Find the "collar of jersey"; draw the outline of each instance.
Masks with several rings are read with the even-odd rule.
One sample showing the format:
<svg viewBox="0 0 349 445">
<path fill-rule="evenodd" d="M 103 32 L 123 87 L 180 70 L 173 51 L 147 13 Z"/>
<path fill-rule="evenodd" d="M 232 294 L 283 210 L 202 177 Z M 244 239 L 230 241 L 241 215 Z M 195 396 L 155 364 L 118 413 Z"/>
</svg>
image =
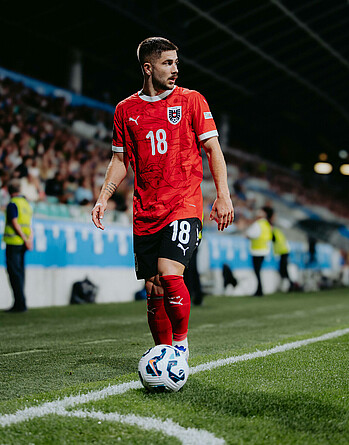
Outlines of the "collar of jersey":
<svg viewBox="0 0 349 445">
<path fill-rule="evenodd" d="M 138 94 L 141 99 L 145 101 L 151 102 L 155 102 L 163 99 L 170 95 L 176 88 L 177 86 L 175 85 L 173 89 L 164 91 L 164 92 L 159 95 L 155 96 L 148 96 L 142 93 L 144 92 L 140 91 L 139 90 Z"/>
</svg>

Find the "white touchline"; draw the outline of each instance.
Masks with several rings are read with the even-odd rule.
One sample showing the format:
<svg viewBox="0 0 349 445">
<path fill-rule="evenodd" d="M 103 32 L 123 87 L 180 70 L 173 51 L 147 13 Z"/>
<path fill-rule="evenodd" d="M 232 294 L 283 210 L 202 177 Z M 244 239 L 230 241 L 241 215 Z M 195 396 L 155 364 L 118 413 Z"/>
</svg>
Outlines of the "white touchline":
<svg viewBox="0 0 349 445">
<path fill-rule="evenodd" d="M 196 366 L 197 367 L 190 368 L 190 374 L 194 374 L 200 372 L 209 370 L 229 364 L 236 363 L 242 361 L 246 361 L 252 359 L 263 357 L 281 352 L 284 352 L 289 350 L 294 349 L 314 343 L 327 340 L 349 334 L 349 328 L 345 329 L 339 330 L 325 334 L 321 336 L 298 341 L 293 342 L 274 347 L 268 350 L 258 351 L 251 353 L 247 353 L 240 356 L 235 356 L 210 362 Z"/>
<path fill-rule="evenodd" d="M 38 417 L 42 417 L 49 414 L 66 415 L 66 408 L 94 401 L 103 399 L 107 397 L 124 393 L 132 389 L 137 389 L 143 387 L 139 381 L 132 381 L 126 383 L 110 386 L 98 391 L 92 391 L 82 395 L 65 397 L 64 399 L 45 403 L 41 405 L 22 409 L 13 414 L 5 414 L 0 416 L 0 426 L 4 427 L 13 424 L 18 423 Z M 344 335 L 349 334 L 349 328 L 328 333 L 321 336 L 293 342 L 281 345 L 267 350 L 250 353 L 210 362 L 191 368 L 189 373 L 194 374 L 230 364 L 262 357 L 294 349 L 314 343 L 339 337 Z"/>
</svg>

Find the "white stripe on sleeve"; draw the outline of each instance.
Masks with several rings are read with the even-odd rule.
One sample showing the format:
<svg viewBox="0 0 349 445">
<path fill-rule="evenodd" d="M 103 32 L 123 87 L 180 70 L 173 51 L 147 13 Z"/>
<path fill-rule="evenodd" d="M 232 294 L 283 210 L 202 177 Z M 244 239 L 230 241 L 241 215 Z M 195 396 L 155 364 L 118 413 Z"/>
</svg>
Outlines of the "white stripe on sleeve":
<svg viewBox="0 0 349 445">
<path fill-rule="evenodd" d="M 213 130 L 202 134 L 198 136 L 199 141 L 202 141 L 211 137 L 218 136 L 218 132 L 217 130 Z"/>
<path fill-rule="evenodd" d="M 118 153 L 122 153 L 126 151 L 124 147 L 120 146 L 122 147 L 118 146 L 118 147 L 113 145 L 112 147 L 112 151 Z"/>
</svg>

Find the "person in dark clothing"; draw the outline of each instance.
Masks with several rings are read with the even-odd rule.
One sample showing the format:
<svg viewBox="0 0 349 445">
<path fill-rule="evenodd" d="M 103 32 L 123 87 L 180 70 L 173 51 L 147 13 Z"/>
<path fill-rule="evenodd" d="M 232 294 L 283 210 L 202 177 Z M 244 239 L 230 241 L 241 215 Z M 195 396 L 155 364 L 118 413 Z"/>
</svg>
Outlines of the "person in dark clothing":
<svg viewBox="0 0 349 445">
<path fill-rule="evenodd" d="M 313 265 L 315 264 L 317 260 L 316 255 L 316 245 L 317 241 L 313 236 L 309 236 L 308 239 L 308 250 L 309 254 L 308 265 Z"/>
<path fill-rule="evenodd" d="M 270 242 L 272 239 L 272 230 L 269 222 L 270 214 L 272 211 L 271 207 L 265 206 L 257 212 L 256 219 L 246 230 L 246 235 L 250 240 L 250 250 L 252 258 L 253 269 L 257 280 L 257 289 L 254 295 L 259 297 L 263 296 L 263 291 L 261 277 L 261 270 L 264 259 L 270 252 Z"/>
<path fill-rule="evenodd" d="M 5 229 L 3 239 L 6 244 L 6 263 L 10 284 L 12 288 L 14 299 L 14 303 L 12 307 L 5 312 L 24 312 L 27 310 L 26 301 L 24 290 L 25 276 L 25 264 L 24 259 L 26 251 L 32 249 L 32 231 L 31 226 L 32 210 L 26 198 L 20 195 L 20 180 L 14 179 L 9 182 L 8 189 L 11 199 L 6 210 L 6 218 Z"/>
<path fill-rule="evenodd" d="M 224 283 L 224 289 L 230 284 L 232 284 L 233 287 L 236 287 L 238 283 L 237 280 L 233 274 L 233 273 L 229 265 L 227 264 L 223 264 L 222 271 Z"/>
<path fill-rule="evenodd" d="M 295 285 L 291 279 L 288 272 L 288 262 L 290 250 L 289 244 L 282 230 L 274 225 L 275 219 L 275 213 L 271 210 L 267 216 L 268 222 L 270 223 L 272 230 L 272 237 L 273 251 L 275 256 L 280 256 L 279 267 L 279 272 L 281 279 L 281 285 L 285 279 L 287 281 L 289 282 L 288 292 L 289 291 L 295 290 Z"/>
<path fill-rule="evenodd" d="M 204 295 L 202 289 L 201 284 L 200 277 L 197 266 L 197 261 L 198 249 L 196 249 L 193 254 L 189 264 L 187 268 L 185 269 L 184 274 L 184 280 L 190 294 L 192 304 L 199 306 L 202 305 Z"/>
<path fill-rule="evenodd" d="M 56 197 L 59 201 L 63 198 L 64 192 L 64 179 L 63 175 L 59 172 L 57 172 L 53 178 L 46 181 L 45 193 L 48 196 Z"/>
</svg>

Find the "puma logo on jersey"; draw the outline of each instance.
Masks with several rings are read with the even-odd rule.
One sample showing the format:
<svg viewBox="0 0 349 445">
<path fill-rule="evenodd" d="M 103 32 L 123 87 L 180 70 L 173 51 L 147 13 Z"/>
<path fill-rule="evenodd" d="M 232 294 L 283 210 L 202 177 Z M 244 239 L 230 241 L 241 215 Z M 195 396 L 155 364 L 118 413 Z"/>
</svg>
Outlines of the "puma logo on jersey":
<svg viewBox="0 0 349 445">
<path fill-rule="evenodd" d="M 187 249 L 188 251 L 189 247 L 185 248 L 179 243 L 178 242 L 177 247 L 179 247 L 183 250 L 183 254 L 185 257 L 186 251 Z"/>
<path fill-rule="evenodd" d="M 137 121 L 140 116 L 136 116 L 138 117 L 135 119 L 131 117 L 129 117 L 129 121 L 132 121 L 136 123 L 137 126 L 138 124 L 138 122 Z"/>
<path fill-rule="evenodd" d="M 177 296 L 175 297 L 169 297 L 168 299 L 170 304 L 175 305 L 183 305 L 182 301 L 183 299 L 183 297 Z M 177 300 L 179 301 L 176 301 Z"/>
</svg>

